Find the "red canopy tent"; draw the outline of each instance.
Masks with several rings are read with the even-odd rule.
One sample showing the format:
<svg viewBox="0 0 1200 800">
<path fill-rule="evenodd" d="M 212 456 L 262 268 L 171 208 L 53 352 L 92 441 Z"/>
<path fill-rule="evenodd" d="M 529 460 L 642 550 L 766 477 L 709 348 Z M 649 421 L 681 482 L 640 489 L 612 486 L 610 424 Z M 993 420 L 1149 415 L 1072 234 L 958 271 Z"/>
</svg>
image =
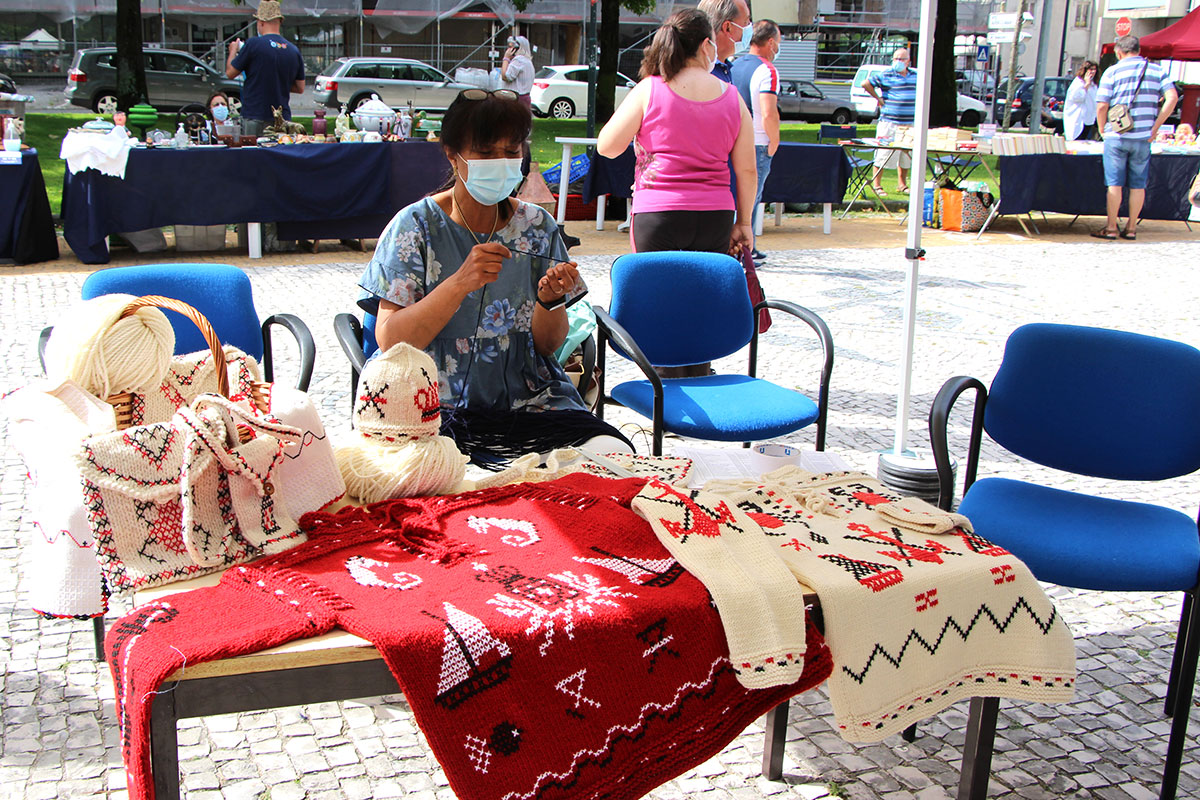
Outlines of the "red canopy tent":
<svg viewBox="0 0 1200 800">
<path fill-rule="evenodd" d="M 1140 37 L 1140 54 L 1146 58 L 1157 59 L 1169 59 L 1181 61 L 1200 61 L 1200 6 L 1174 24 L 1153 33 Z"/>
</svg>

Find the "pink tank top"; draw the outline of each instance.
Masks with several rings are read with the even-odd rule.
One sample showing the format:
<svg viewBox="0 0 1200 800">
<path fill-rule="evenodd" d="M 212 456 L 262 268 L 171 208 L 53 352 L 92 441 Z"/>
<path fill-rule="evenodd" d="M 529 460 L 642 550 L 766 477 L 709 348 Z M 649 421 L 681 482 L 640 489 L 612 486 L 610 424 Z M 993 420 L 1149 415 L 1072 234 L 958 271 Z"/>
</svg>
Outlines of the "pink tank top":
<svg viewBox="0 0 1200 800">
<path fill-rule="evenodd" d="M 636 159 L 632 213 L 677 210 L 734 210 L 729 158 L 740 129 L 741 113 L 738 93 L 728 84 L 718 98 L 702 102 L 689 100 L 679 96 L 658 76 L 651 76 L 650 96 L 641 126 L 634 139 Z"/>
</svg>

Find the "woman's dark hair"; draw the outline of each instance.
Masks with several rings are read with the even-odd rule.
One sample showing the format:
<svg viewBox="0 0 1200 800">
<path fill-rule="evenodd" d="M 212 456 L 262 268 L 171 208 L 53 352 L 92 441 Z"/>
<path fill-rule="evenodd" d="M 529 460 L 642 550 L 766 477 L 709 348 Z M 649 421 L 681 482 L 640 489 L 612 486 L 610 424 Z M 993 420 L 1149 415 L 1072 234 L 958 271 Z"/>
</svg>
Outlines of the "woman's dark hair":
<svg viewBox="0 0 1200 800">
<path fill-rule="evenodd" d="M 1084 61 L 1083 63 L 1076 72 L 1076 77 L 1083 78 L 1086 73 L 1089 69 L 1096 69 L 1099 73 L 1099 68 L 1097 63 L 1092 61 Z"/>
<path fill-rule="evenodd" d="M 496 143 L 522 143 L 529 137 L 532 126 L 531 110 L 518 100 L 501 97 L 490 93 L 482 99 L 471 100 L 460 94 L 451 104 L 443 117 L 440 132 L 440 142 L 444 148 L 460 153 L 467 149 L 482 150 Z M 506 221 L 511 210 L 511 203 L 501 203 L 500 218 Z M 454 176 L 453 172 L 451 178 L 445 188 L 453 186 Z"/>
<path fill-rule="evenodd" d="M 674 11 L 654 34 L 650 45 L 645 49 L 639 77 L 660 76 L 664 81 L 668 81 L 681 71 L 688 60 L 694 57 L 702 43 L 712 37 L 712 27 L 706 14 L 693 8 Z"/>
</svg>

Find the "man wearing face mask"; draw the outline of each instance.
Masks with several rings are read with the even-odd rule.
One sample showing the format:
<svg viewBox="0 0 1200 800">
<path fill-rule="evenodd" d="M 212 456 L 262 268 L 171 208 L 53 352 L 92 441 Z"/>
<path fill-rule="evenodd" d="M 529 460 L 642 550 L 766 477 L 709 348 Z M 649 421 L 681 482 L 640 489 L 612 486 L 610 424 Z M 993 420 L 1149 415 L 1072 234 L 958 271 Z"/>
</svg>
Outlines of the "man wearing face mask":
<svg viewBox="0 0 1200 800">
<path fill-rule="evenodd" d="M 708 16 L 717 46 L 717 57 L 711 71 L 713 75 L 728 83 L 732 83 L 730 57 L 737 51 L 747 51 L 753 33 L 749 8 L 745 0 L 701 0 L 697 8 Z"/>
<path fill-rule="evenodd" d="M 559 236 L 554 218 L 542 209 L 509 196 L 520 180 L 521 148 L 531 126 L 531 113 L 510 90 L 467 89 L 449 106 L 442 122 L 440 143 L 453 172 L 448 187 L 399 211 L 380 236 L 373 256 L 360 279 L 359 307 L 377 316 L 375 335 L 381 353 L 401 341 L 424 350 L 437 364 L 443 435 L 450 436 L 479 466 L 494 465 L 527 452 L 542 452 L 586 443 L 601 452 L 633 449 L 614 428 L 593 416 L 553 355 L 568 334 L 567 306 L 583 297 L 587 291 Z"/>
<path fill-rule="evenodd" d="M 892 140 L 898 127 L 902 125 L 912 126 L 915 116 L 917 82 L 916 75 L 909 67 L 909 51 L 905 48 L 898 48 L 894 54 L 891 70 L 874 74 L 861 87 L 879 103 L 879 116 L 876 137 L 882 140 Z M 872 186 L 878 195 L 887 195 L 881 184 L 882 169 L 894 167 L 898 169 L 900 193 L 908 193 L 908 172 L 911 165 L 911 157 L 905 152 L 890 150 L 876 150 Z"/>
<path fill-rule="evenodd" d="M 732 70 L 733 84 L 752 113 L 756 156 L 757 189 L 754 204 L 755 220 L 761 213 L 760 207 L 764 185 L 770 171 L 771 161 L 780 143 L 780 120 L 778 109 L 779 76 L 773 62 L 778 55 L 781 41 L 781 33 L 777 24 L 770 20 L 760 20 L 754 24 L 749 53 L 734 62 Z M 753 254 L 756 261 L 765 260 L 765 256 L 754 247 Z"/>
</svg>

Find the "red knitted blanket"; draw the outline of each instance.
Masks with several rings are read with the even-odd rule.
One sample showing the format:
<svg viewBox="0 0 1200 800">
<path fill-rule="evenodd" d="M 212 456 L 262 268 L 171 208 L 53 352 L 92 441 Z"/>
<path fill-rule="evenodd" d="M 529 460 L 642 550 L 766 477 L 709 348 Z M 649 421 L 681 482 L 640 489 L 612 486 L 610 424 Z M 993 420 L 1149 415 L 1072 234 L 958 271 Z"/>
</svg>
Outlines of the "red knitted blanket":
<svg viewBox="0 0 1200 800">
<path fill-rule="evenodd" d="M 150 703 L 163 680 L 181 666 L 255 651 L 340 627 L 371 641 L 381 651 L 458 797 L 474 800 L 635 798 L 715 754 L 756 718 L 789 696 L 816 686 L 829 677 L 832 661 L 820 635 L 809 623 L 805 672 L 794 685 L 760 690 L 743 689 L 730 666 L 720 620 L 702 584 L 678 565 L 629 503 L 645 482 L 575 475 L 545 484 L 520 484 L 444 498 L 394 501 L 301 518 L 310 541 L 288 552 L 229 570 L 217 587 L 194 590 L 141 606 L 112 626 L 105 642 L 116 691 L 130 795 L 137 800 L 154 796 L 148 749 Z"/>
</svg>

